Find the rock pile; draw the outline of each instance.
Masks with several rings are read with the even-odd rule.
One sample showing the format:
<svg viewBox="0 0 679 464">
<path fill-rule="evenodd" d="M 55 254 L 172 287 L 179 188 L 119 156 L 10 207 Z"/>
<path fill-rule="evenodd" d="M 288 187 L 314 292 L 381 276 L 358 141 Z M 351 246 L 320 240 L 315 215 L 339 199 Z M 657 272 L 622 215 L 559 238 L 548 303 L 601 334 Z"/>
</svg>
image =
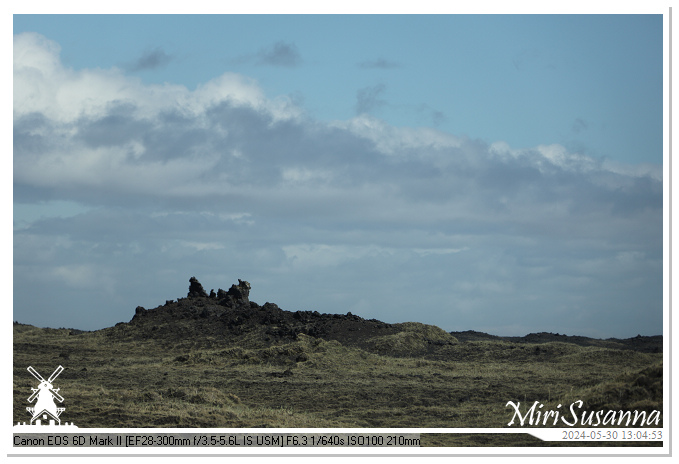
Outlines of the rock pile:
<svg viewBox="0 0 679 464">
<path fill-rule="evenodd" d="M 189 289 L 187 298 L 208 298 L 218 300 L 218 304 L 225 306 L 232 306 L 249 305 L 249 295 L 251 287 L 249 282 L 239 279 L 237 284 L 232 285 L 228 291 L 220 289 L 215 293 L 213 289 L 207 294 L 202 285 L 194 276 L 189 279 Z"/>
<path fill-rule="evenodd" d="M 249 282 L 238 279 L 238 285 L 233 284 L 225 296 L 228 298 L 232 298 L 236 304 L 249 304 L 249 294 L 251 287 Z"/>
<path fill-rule="evenodd" d="M 208 295 L 204 289 L 201 283 L 195 277 L 191 277 L 189 280 L 190 283 L 189 290 L 187 297 L 189 298 L 204 297 L 208 297 Z"/>
<path fill-rule="evenodd" d="M 228 291 L 221 289 L 208 293 L 194 276 L 189 281 L 188 297 L 175 300 L 166 300 L 165 304 L 153 309 L 138 308 L 129 324 L 133 329 L 125 336 L 138 336 L 145 339 L 152 338 L 191 340 L 209 345 L 211 336 L 232 340 L 236 337 L 243 337 L 251 344 L 256 342 L 265 345 L 286 340 L 296 340 L 299 334 L 330 340 L 338 340 L 350 346 L 364 346 L 367 339 L 379 335 L 388 335 L 399 331 L 398 327 L 374 319 L 366 320 L 354 314 L 322 314 L 317 311 L 287 311 L 270 302 L 261 305 L 249 300 L 251 284 L 239 278 L 237 284 L 231 285 Z"/>
</svg>

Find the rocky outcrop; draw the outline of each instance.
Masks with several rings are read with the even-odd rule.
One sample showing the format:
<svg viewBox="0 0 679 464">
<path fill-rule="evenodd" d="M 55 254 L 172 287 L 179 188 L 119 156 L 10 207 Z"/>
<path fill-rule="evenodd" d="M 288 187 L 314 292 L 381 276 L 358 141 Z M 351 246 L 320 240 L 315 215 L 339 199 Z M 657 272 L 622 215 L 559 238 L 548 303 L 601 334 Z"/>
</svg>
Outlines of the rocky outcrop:
<svg viewBox="0 0 679 464">
<path fill-rule="evenodd" d="M 216 297 L 219 301 L 219 304 L 225 306 L 233 306 L 250 305 L 249 294 L 251 287 L 249 282 L 239 279 L 238 280 L 238 285 L 233 284 L 227 292 L 220 288 L 217 292 Z"/>
<path fill-rule="evenodd" d="M 530 334 L 524 337 L 500 337 L 472 331 L 460 332 L 447 332 L 437 327 L 414 322 L 391 324 L 373 319 L 365 319 L 349 312 L 345 314 L 327 314 L 316 311 L 287 311 L 270 302 L 261 305 L 249 300 L 251 285 L 241 279 L 227 291 L 220 289 L 213 298 L 207 295 L 195 277 L 190 280 L 189 297 L 166 301 L 164 305 L 149 309 L 138 306 L 130 323 L 121 323 L 110 329 L 110 336 L 136 338 L 140 340 L 157 339 L 170 344 L 190 342 L 194 346 L 212 347 L 224 343 L 235 343 L 246 348 L 258 348 L 292 342 L 304 336 L 330 341 L 335 340 L 346 346 L 355 347 L 379 354 L 394 356 L 425 356 L 429 359 L 465 359 L 477 352 L 474 343 L 491 341 L 502 342 L 501 346 L 519 348 L 526 360 L 538 357 L 541 361 L 564 355 L 561 345 L 568 344 L 610 349 L 632 350 L 644 353 L 662 353 L 662 336 L 601 340 L 547 333 Z M 469 350 L 455 351 L 454 346 L 467 343 Z"/>
<path fill-rule="evenodd" d="M 191 277 L 189 280 L 190 283 L 189 290 L 187 297 L 189 298 L 204 297 L 208 297 L 208 295 L 204 289 L 201 283 L 195 277 Z"/>
<path fill-rule="evenodd" d="M 251 287 L 249 282 L 238 279 L 238 285 L 232 285 L 228 292 L 228 295 L 232 296 L 234 299 L 243 303 L 249 303 L 249 294 Z"/>
<path fill-rule="evenodd" d="M 219 300 L 219 304 L 224 306 L 245 305 L 249 305 L 249 295 L 251 287 L 249 282 L 239 279 L 237 284 L 232 285 L 228 291 L 224 291 L 223 289 L 219 288 L 216 294 L 213 289 L 211 290 L 209 296 L 196 277 L 191 277 L 189 280 L 189 289 L 187 297 L 190 298 L 209 298 Z"/>
<path fill-rule="evenodd" d="M 317 311 L 287 311 L 280 308 L 274 303 L 267 302 L 261 306 L 249 299 L 251 284 L 241 279 L 227 290 L 219 289 L 214 296 L 208 295 L 196 278 L 191 277 L 188 298 L 166 301 L 164 305 L 151 309 L 138 309 L 129 324 L 130 329 L 125 336 L 137 336 L 144 339 L 151 338 L 192 340 L 196 343 L 212 344 L 215 337 L 232 340 L 236 337 L 243 337 L 243 343 L 264 345 L 297 339 L 299 334 L 330 340 L 337 340 L 350 346 L 364 346 L 366 341 L 374 336 L 394 334 L 398 329 L 390 324 L 375 320 L 366 320 L 354 314 L 322 314 Z"/>
</svg>

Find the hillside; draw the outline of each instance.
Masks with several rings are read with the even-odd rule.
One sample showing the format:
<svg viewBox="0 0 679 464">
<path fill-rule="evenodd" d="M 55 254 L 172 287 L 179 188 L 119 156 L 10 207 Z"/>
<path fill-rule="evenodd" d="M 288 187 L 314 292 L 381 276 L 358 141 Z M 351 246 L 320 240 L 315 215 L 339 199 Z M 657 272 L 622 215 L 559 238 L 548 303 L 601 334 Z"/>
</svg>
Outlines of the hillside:
<svg viewBox="0 0 679 464">
<path fill-rule="evenodd" d="M 437 327 L 414 322 L 390 324 L 346 313 L 342 315 L 303 311 L 287 311 L 270 302 L 260 305 L 249 300 L 250 284 L 241 280 L 226 291 L 208 292 L 192 277 L 187 296 L 150 309 L 138 307 L 129 322 L 91 332 L 68 329 L 45 329 L 14 323 L 14 421 L 27 421 L 26 405 L 35 380 L 25 369 L 30 365 L 40 372 L 52 372 L 59 364 L 66 368 L 57 381 L 65 399 L 65 417 L 82 427 L 506 427 L 512 416 L 506 401 L 541 402 L 547 406 L 580 399 L 590 408 L 662 409 L 662 336 L 601 340 L 542 333 L 518 337 L 500 337 L 471 331 L 449 333 Z M 535 440 L 520 436 L 508 444 L 505 437 L 449 437 L 448 442 L 432 435 L 430 444 L 454 443 L 472 446 L 535 444 Z"/>
</svg>

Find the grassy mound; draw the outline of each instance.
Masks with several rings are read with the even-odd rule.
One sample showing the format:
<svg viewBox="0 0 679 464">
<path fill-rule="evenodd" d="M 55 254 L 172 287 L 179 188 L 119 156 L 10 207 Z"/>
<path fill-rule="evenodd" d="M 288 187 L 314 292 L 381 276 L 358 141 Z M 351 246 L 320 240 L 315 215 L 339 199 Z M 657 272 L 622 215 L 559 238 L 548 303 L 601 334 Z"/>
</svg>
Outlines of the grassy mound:
<svg viewBox="0 0 679 464">
<path fill-rule="evenodd" d="M 411 355 L 421 353 L 426 351 L 432 346 L 438 346 L 453 345 L 458 342 L 456 338 L 437 326 L 430 325 L 414 322 L 407 322 L 393 325 L 400 331 L 394 334 L 375 337 L 367 340 L 367 346 L 370 351 L 385 355 Z"/>
</svg>

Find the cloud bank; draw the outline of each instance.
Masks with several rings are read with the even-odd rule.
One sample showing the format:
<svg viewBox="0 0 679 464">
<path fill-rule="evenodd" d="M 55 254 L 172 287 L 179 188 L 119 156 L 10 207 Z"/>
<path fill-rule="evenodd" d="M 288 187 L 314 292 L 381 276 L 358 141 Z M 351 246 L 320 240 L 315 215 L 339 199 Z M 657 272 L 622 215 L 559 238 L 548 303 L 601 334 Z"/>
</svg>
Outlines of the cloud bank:
<svg viewBox="0 0 679 464">
<path fill-rule="evenodd" d="M 136 306 L 156 307 L 168 298 L 185 296 L 189 276 L 196 275 L 206 288 L 227 288 L 240 277 L 253 283 L 252 300 L 277 302 L 283 309 L 357 314 L 390 322 L 417 320 L 452 330 L 480 330 L 502 335 L 523 335 L 534 330 L 606 337 L 662 332 L 662 170 L 656 166 L 623 166 L 571 152 L 556 144 L 516 149 L 502 142 L 489 144 L 427 128 L 393 127 L 360 111 L 355 118 L 329 124 L 316 121 L 286 98 L 270 98 L 249 78 L 228 72 L 192 90 L 180 85 L 147 85 L 117 69 L 69 69 L 60 62 L 59 45 L 35 33 L 14 36 L 14 319 L 43 326 L 72 326 L 91 330 L 131 319 Z M 357 110 L 376 106 L 383 88 L 359 90 Z"/>
</svg>

